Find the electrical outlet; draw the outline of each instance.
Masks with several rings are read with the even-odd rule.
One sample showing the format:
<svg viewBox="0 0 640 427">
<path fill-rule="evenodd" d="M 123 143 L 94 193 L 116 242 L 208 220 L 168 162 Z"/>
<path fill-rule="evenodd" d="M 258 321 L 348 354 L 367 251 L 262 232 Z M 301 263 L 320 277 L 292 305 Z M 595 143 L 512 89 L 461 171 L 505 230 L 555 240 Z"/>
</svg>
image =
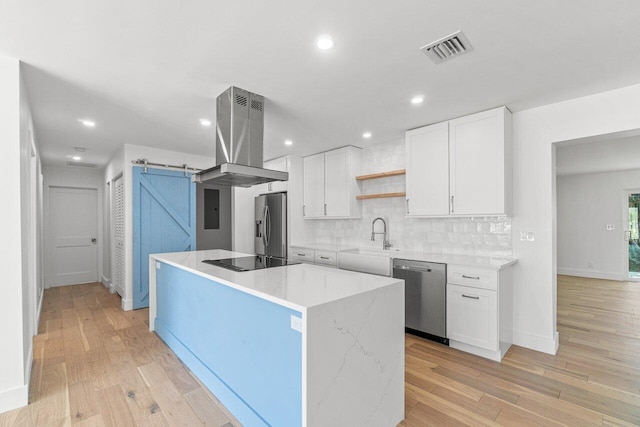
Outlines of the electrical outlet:
<svg viewBox="0 0 640 427">
<path fill-rule="evenodd" d="M 594 267 L 593 265 L 593 262 L 589 261 L 588 260 L 587 267 L 591 269 Z"/>
<path fill-rule="evenodd" d="M 520 240 L 523 241 L 535 241 L 535 236 L 533 231 L 520 231 Z"/>
<path fill-rule="evenodd" d="M 607 231 L 611 231 L 615 230 L 615 225 L 613 224 L 606 224 L 606 229 Z"/>
<path fill-rule="evenodd" d="M 291 329 L 296 330 L 294 331 L 302 332 L 303 327 L 302 320 L 301 318 L 293 315 L 291 315 Z"/>
</svg>

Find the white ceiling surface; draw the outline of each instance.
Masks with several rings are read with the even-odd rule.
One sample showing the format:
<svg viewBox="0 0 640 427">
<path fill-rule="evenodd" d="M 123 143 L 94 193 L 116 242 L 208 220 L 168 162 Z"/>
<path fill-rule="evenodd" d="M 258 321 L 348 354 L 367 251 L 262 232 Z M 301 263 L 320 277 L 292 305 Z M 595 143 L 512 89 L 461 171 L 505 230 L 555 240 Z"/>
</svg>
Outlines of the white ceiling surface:
<svg viewBox="0 0 640 427">
<path fill-rule="evenodd" d="M 556 152 L 556 175 L 567 175 L 640 169 L 640 135 L 603 141 L 558 146 Z"/>
<path fill-rule="evenodd" d="M 266 97 L 265 134 L 265 159 L 291 153 L 303 155 L 349 144 L 363 145 L 362 134 L 366 129 L 374 133 L 368 145 L 403 138 L 404 130 L 502 105 L 514 111 L 640 83 L 640 56 L 636 45 L 640 37 L 640 4 L 637 0 L 527 1 L 502 0 L 418 1 L 351 0 L 347 1 L 251 0 L 229 2 L 157 0 L 90 2 L 83 0 L 0 0 L 0 54 L 25 61 L 26 80 L 44 161 L 48 163 L 64 162 L 76 145 L 88 148 L 82 160 L 103 165 L 120 145 L 128 143 L 214 156 L 214 129 L 199 126 L 199 117 L 215 118 L 215 97 L 232 84 Z M 462 28 L 474 48 L 473 52 L 436 66 L 418 48 Z M 317 35 L 328 32 L 337 43 L 331 51 L 318 51 L 313 44 Z M 424 105 L 410 105 L 409 98 L 418 93 L 426 95 Z M 83 128 L 77 121 L 81 117 L 97 121 L 95 129 Z M 288 137 L 295 143 L 289 148 L 282 143 Z"/>
</svg>

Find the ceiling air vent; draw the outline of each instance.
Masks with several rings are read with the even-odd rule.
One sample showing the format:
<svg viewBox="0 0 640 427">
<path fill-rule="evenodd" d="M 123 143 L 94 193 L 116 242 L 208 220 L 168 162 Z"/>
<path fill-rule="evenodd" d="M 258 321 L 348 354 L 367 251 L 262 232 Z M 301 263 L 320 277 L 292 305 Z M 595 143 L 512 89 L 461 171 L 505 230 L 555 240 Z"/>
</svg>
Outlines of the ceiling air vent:
<svg viewBox="0 0 640 427">
<path fill-rule="evenodd" d="M 91 163 L 80 162 L 72 161 L 67 161 L 67 165 L 70 166 L 77 167 L 94 168 L 98 165 Z"/>
<path fill-rule="evenodd" d="M 461 31 L 457 31 L 457 32 L 426 45 L 419 49 L 428 56 L 434 63 L 438 64 L 473 50 L 472 46 Z"/>
</svg>

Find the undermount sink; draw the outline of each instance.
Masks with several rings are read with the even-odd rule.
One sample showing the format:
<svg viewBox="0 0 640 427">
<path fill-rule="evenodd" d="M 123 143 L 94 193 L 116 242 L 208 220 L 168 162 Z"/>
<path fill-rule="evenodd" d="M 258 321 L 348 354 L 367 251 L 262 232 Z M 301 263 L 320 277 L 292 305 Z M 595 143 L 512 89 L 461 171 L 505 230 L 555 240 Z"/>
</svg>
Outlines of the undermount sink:
<svg viewBox="0 0 640 427">
<path fill-rule="evenodd" d="M 338 267 L 341 269 L 361 272 L 386 276 L 390 278 L 392 267 L 392 258 L 395 251 L 391 250 L 379 250 L 366 248 L 368 249 L 354 249 L 338 253 Z"/>
</svg>

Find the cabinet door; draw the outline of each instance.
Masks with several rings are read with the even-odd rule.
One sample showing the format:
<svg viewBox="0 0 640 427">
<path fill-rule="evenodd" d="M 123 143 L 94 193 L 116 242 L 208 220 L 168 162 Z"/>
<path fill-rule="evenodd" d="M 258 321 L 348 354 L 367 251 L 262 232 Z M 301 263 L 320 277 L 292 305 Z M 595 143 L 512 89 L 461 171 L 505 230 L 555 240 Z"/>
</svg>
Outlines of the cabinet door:
<svg viewBox="0 0 640 427">
<path fill-rule="evenodd" d="M 445 216 L 449 214 L 449 132 L 448 123 L 441 123 L 406 132 L 406 182 L 407 216 Z"/>
<path fill-rule="evenodd" d="M 288 172 L 287 163 L 287 157 L 282 157 L 280 158 L 274 159 L 268 162 L 265 162 L 264 166 L 265 168 L 284 172 Z M 280 192 L 287 191 L 287 181 L 278 181 L 267 184 L 268 188 L 268 192 Z"/>
<path fill-rule="evenodd" d="M 288 257 L 293 260 L 300 261 L 306 263 L 313 264 L 315 259 L 315 251 L 311 249 L 303 248 L 292 246 L 290 249 L 289 255 Z"/>
<path fill-rule="evenodd" d="M 349 147 L 331 151 L 325 153 L 325 190 L 326 216 L 331 217 L 346 217 L 350 216 L 351 192 L 350 193 L 352 175 L 350 169 L 350 158 Z"/>
<path fill-rule="evenodd" d="M 499 348 L 497 314 L 497 292 L 450 284 L 447 284 L 447 338 L 496 352 Z"/>
<path fill-rule="evenodd" d="M 324 198 L 325 176 L 324 177 L 325 166 L 324 153 L 314 155 L 303 158 L 304 172 L 304 192 L 303 196 L 304 204 L 304 218 L 316 218 L 324 216 Z"/>
<path fill-rule="evenodd" d="M 450 121 L 450 162 L 452 206 L 452 215 L 458 215 L 497 214 L 504 213 L 504 170 L 505 166 L 504 149 L 504 109 L 500 108 Z"/>
</svg>

